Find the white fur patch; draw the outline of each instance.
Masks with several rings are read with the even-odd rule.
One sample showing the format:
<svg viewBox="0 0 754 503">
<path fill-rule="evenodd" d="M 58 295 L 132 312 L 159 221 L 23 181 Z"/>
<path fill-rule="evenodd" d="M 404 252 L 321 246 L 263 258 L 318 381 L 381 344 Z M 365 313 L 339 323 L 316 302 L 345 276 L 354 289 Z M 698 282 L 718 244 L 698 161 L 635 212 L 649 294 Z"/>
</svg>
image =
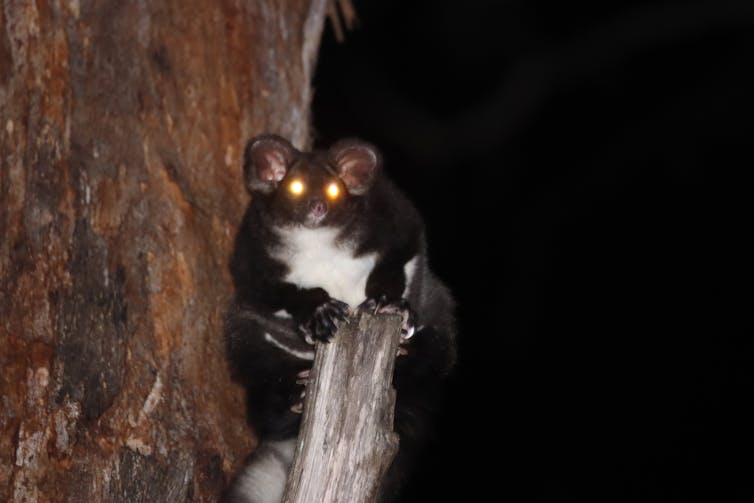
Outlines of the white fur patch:
<svg viewBox="0 0 754 503">
<path fill-rule="evenodd" d="M 409 291 L 410 286 L 415 273 L 419 257 L 415 255 L 412 259 L 407 262 L 404 266 L 404 272 L 406 279 L 406 286 L 403 293 L 404 298 L 408 297 Z"/>
<path fill-rule="evenodd" d="M 284 343 L 275 338 L 269 333 L 265 333 L 264 336 L 265 340 L 283 351 L 288 353 L 297 358 L 308 360 L 313 360 L 314 356 L 314 351 L 303 351 L 290 347 Z"/>
<path fill-rule="evenodd" d="M 339 229 L 331 228 L 322 228 L 310 229 L 302 227 L 287 227 L 278 230 L 282 243 L 280 248 L 272 251 L 273 256 L 287 264 L 290 269 L 285 280 L 302 288 L 311 288 L 320 287 L 326 290 L 331 297 L 356 307 L 366 299 L 365 293 L 366 281 L 378 258 L 376 253 L 355 257 L 353 247 L 335 242 Z"/>
<path fill-rule="evenodd" d="M 290 319 L 293 317 L 292 316 L 289 312 L 284 309 L 280 309 L 274 313 L 274 317 L 275 316 L 282 319 Z"/>
<path fill-rule="evenodd" d="M 234 495 L 238 500 L 247 503 L 281 503 L 287 476 L 295 449 L 295 438 L 286 441 L 268 442 L 261 445 L 249 464 L 243 470 L 239 477 Z"/>
</svg>

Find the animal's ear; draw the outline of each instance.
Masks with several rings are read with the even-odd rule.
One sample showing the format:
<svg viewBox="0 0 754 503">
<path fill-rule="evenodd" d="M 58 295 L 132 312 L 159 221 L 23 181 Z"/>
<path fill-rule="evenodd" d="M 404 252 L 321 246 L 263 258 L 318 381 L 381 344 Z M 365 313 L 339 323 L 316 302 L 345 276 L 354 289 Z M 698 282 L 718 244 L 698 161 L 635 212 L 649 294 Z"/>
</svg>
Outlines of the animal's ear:
<svg viewBox="0 0 754 503">
<path fill-rule="evenodd" d="M 286 139 L 276 135 L 266 134 L 252 138 L 248 141 L 244 153 L 243 172 L 245 185 L 249 192 L 258 191 L 270 194 L 284 177 L 295 156 L 296 150 Z"/>
<path fill-rule="evenodd" d="M 375 147 L 365 142 L 354 139 L 347 139 L 336 142 L 329 150 L 329 160 L 349 192 L 354 195 L 361 195 L 367 192 L 377 174 L 381 161 L 379 152 Z"/>
</svg>

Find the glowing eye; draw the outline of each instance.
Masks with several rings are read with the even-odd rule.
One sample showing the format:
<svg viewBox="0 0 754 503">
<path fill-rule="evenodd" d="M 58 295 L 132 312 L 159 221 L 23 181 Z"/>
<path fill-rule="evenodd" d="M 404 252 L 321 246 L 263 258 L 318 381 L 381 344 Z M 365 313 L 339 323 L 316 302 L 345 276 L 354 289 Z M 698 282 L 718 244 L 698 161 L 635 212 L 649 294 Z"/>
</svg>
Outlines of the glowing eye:
<svg viewBox="0 0 754 503">
<path fill-rule="evenodd" d="M 338 197 L 340 190 L 337 184 L 333 182 L 328 185 L 326 190 L 328 195 L 330 198 L 334 198 Z"/>
<path fill-rule="evenodd" d="M 294 194 L 297 195 L 301 194 L 304 190 L 304 186 L 302 182 L 299 180 L 293 180 L 289 186 L 289 190 Z"/>
</svg>

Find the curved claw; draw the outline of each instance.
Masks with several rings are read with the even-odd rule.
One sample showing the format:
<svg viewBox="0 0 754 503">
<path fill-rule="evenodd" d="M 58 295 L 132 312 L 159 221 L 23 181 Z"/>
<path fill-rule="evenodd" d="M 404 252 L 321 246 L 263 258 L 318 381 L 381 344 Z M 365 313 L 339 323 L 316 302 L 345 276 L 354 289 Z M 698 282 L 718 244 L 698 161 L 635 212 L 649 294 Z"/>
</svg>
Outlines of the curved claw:
<svg viewBox="0 0 754 503">
<path fill-rule="evenodd" d="M 383 313 L 389 313 L 400 314 L 403 310 L 408 309 L 408 302 L 404 299 L 400 299 L 396 301 L 388 300 L 387 296 L 382 295 L 378 298 L 368 298 L 358 306 L 359 310 L 371 312 L 374 314 Z"/>
<path fill-rule="evenodd" d="M 296 384 L 304 386 L 307 386 L 309 382 L 309 378 L 311 370 L 312 369 L 306 369 L 301 371 L 296 374 Z"/>
<path fill-rule="evenodd" d="M 416 316 L 406 299 L 400 299 L 396 301 L 388 301 L 384 295 L 378 299 L 370 298 L 366 300 L 359 305 L 358 309 L 376 314 L 380 313 L 397 314 L 401 315 L 402 319 L 401 334 L 401 344 L 405 344 L 415 333 L 416 320 Z"/>
<path fill-rule="evenodd" d="M 293 412 L 297 414 L 303 413 L 303 401 L 306 395 L 306 387 L 309 383 L 309 378 L 311 369 L 305 369 L 296 373 L 296 379 L 295 383 L 298 385 L 303 386 L 303 390 L 299 394 L 297 400 L 288 408 Z"/>
<path fill-rule="evenodd" d="M 359 305 L 357 309 L 361 311 L 365 311 L 374 314 L 376 314 L 382 302 L 387 302 L 384 296 L 378 300 L 373 298 L 368 298 Z"/>
<path fill-rule="evenodd" d="M 346 320 L 348 313 L 348 304 L 335 299 L 330 299 L 317 307 L 310 320 L 300 327 L 307 341 L 311 343 L 315 340 L 327 342 L 332 338 L 337 328 L 337 322 Z"/>
</svg>

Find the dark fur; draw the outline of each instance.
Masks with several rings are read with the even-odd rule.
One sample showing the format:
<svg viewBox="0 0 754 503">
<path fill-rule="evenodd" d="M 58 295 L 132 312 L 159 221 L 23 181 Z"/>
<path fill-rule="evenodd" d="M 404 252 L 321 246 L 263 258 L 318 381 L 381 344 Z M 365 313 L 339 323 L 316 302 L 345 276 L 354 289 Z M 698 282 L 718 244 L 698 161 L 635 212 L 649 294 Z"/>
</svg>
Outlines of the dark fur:
<svg viewBox="0 0 754 503">
<path fill-rule="evenodd" d="M 378 259 L 367 280 L 365 296 L 370 299 L 392 302 L 399 301 L 406 285 L 404 264 L 418 254 L 419 259 L 407 300 L 415 315 L 417 331 L 406 346 L 408 354 L 397 358 L 394 380 L 397 396 L 395 427 L 400 436 L 400 451 L 383 484 L 381 501 L 392 500 L 430 430 L 431 416 L 439 400 L 442 381 L 452 367 L 455 357 L 453 302 L 447 288 L 431 273 L 426 260 L 424 225 L 416 209 L 379 169 L 379 155 L 373 147 L 354 140 L 340 142 L 327 151 L 299 152 L 280 137 L 266 136 L 250 140 L 246 150 L 244 172 L 252 197 L 238 233 L 230 267 L 237 296 L 228 313 L 226 329 L 227 353 L 235 376 L 248 391 L 248 418 L 261 440 L 291 438 L 297 434 L 300 416 L 289 409 L 298 400 L 303 387 L 295 383 L 297 372 L 311 366 L 311 362 L 295 358 L 266 342 L 263 333 L 268 332 L 302 350 L 312 350 L 303 340 L 300 328 L 311 322 L 317 307 L 329 300 L 329 293 L 320 288 L 303 289 L 284 281 L 288 266 L 269 255 L 269 248 L 278 242 L 272 226 L 297 222 L 303 218 L 300 211 L 281 187 L 293 176 L 304 177 L 310 185 L 320 184 L 334 174 L 360 194 L 347 194 L 332 207 L 322 225 L 340 227 L 339 238 L 358 243 L 357 254 L 378 252 Z M 275 159 L 286 163 L 286 178 L 268 186 L 259 180 L 258 163 L 267 161 L 256 159 L 252 147 L 260 138 L 283 149 Z M 357 160 L 349 165 L 356 168 L 348 180 L 337 165 L 353 146 L 371 149 L 376 155 L 376 166 L 373 174 L 361 170 Z M 282 308 L 294 317 L 286 321 L 272 314 Z M 367 187 L 355 186 L 355 182 L 364 182 Z"/>
</svg>

